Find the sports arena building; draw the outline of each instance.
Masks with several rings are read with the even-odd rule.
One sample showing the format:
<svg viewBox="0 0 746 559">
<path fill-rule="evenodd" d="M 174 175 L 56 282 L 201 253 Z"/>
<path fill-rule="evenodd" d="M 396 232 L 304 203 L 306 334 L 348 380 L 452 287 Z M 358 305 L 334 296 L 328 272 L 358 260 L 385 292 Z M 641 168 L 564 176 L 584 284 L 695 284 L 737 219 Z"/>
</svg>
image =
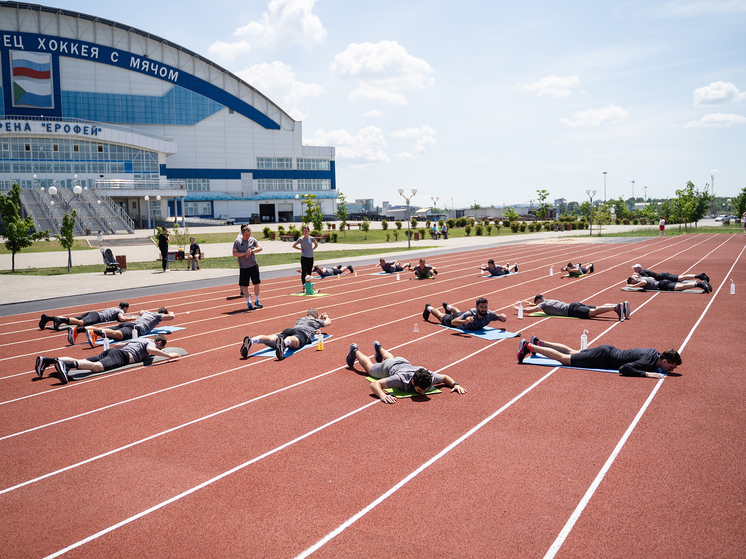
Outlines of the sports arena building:
<svg viewBox="0 0 746 559">
<path fill-rule="evenodd" d="M 54 230 L 63 209 L 76 208 L 85 228 L 115 230 L 172 218 L 273 222 L 294 220 L 304 212 L 302 194 L 316 194 L 325 216 L 336 212 L 334 147 L 303 146 L 301 124 L 245 81 L 201 56 L 161 38 L 120 23 L 61 9 L 4 1 L 0 5 L 0 72 L 2 101 L 0 111 L 0 190 L 8 190 L 15 181 L 23 187 L 23 208 L 37 220 L 37 228 Z"/>
</svg>

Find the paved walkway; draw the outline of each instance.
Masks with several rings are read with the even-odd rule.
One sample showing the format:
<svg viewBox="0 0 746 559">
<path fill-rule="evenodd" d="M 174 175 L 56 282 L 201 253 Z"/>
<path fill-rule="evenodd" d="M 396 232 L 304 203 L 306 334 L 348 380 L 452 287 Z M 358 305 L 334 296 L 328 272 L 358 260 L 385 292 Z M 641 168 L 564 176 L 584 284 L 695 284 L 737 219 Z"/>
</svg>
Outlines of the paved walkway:
<svg viewBox="0 0 746 559">
<path fill-rule="evenodd" d="M 159 270 L 131 271 L 113 275 L 100 272 L 65 276 L 0 275 L 0 305 L 96 293 L 220 278 L 237 277 L 237 268 L 225 269 L 202 269 L 198 271 L 186 271 L 186 263 L 172 263 L 172 270 L 166 274 Z M 532 242 L 573 242 L 573 237 L 604 242 L 609 238 L 589 237 L 587 231 L 570 231 L 561 233 L 547 232 L 505 236 L 475 236 L 438 240 L 412 241 L 412 251 L 407 251 L 407 240 L 387 243 L 363 244 L 326 243 L 318 246 L 315 259 L 319 263 L 324 262 L 323 252 L 331 250 L 351 250 L 368 248 L 389 249 L 381 255 L 387 258 L 410 261 L 418 259 L 420 254 L 434 253 L 508 244 Z M 67 265 L 67 252 L 16 253 L 16 268 Z M 114 255 L 126 255 L 128 262 L 154 261 L 161 255 L 155 245 L 114 247 Z M 98 249 L 73 252 L 73 264 L 100 264 L 103 271 L 103 261 Z M 263 240 L 259 238 L 265 253 L 297 253 L 289 242 Z M 209 257 L 232 256 L 232 245 L 226 244 L 207 244 L 200 246 Z M 196 238 L 201 233 L 236 232 L 237 226 L 189 228 Z M 277 266 L 262 266 L 262 272 L 285 271 L 290 275 L 297 269 L 297 263 Z M 148 237 L 150 230 L 137 230 L 134 234 L 117 235 L 116 239 Z M 11 255 L 0 255 L 0 269 L 11 270 Z M 610 226 L 603 228 L 609 232 L 628 230 L 636 226 Z M 347 259 L 346 264 L 373 259 L 370 255 Z M 89 240 L 94 247 L 97 243 L 95 236 L 81 237 Z M 423 245 L 430 248 L 417 249 Z"/>
</svg>

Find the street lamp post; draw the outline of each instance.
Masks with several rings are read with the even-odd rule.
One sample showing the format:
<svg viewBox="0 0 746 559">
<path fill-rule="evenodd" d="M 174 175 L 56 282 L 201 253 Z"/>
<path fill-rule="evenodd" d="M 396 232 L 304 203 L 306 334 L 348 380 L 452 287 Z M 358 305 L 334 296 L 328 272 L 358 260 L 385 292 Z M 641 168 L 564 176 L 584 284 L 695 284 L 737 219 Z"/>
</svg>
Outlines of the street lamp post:
<svg viewBox="0 0 746 559">
<path fill-rule="evenodd" d="M 433 209 L 437 210 L 437 203 L 439 199 L 439 197 L 431 197 L 431 199 L 433 202 Z"/>
<path fill-rule="evenodd" d="M 408 249 L 411 249 L 411 234 L 410 229 L 411 225 L 410 204 L 411 199 L 416 195 L 418 189 L 411 189 L 411 196 L 408 197 L 404 195 L 404 189 L 399 187 L 398 192 L 406 201 L 407 205 L 407 221 L 408 227 L 407 231 L 408 235 Z"/>
<path fill-rule="evenodd" d="M 631 181 L 632 185 L 632 210 L 634 210 L 635 198 L 634 192 L 634 188 L 635 180 L 633 180 Z"/>
<path fill-rule="evenodd" d="M 588 189 L 586 191 L 590 198 L 590 230 L 589 235 L 592 235 L 592 231 L 593 209 L 593 197 L 596 195 L 597 191 Z"/>
<path fill-rule="evenodd" d="M 604 203 L 605 205 L 607 201 L 606 188 L 606 178 L 607 172 L 602 172 L 604 176 Z"/>
</svg>

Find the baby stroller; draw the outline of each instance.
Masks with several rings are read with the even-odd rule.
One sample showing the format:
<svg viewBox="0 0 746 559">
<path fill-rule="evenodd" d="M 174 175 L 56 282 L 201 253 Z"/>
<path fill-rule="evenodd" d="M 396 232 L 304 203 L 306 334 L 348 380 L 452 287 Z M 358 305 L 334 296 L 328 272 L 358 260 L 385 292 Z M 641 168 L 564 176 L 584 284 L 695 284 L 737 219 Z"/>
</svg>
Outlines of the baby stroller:
<svg viewBox="0 0 746 559">
<path fill-rule="evenodd" d="M 105 276 L 110 271 L 113 275 L 117 272 L 122 273 L 122 271 L 112 252 L 110 248 L 105 249 L 100 249 L 106 267 L 104 271 Z"/>
</svg>

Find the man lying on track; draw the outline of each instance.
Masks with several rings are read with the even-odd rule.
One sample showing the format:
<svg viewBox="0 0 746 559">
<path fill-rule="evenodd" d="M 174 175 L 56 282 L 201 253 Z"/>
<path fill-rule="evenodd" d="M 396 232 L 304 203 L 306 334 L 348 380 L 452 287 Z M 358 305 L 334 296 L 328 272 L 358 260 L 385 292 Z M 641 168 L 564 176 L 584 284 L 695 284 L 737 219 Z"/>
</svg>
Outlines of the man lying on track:
<svg viewBox="0 0 746 559">
<path fill-rule="evenodd" d="M 340 265 L 330 268 L 323 267 L 318 265 L 313 268 L 313 272 L 314 272 L 321 278 L 332 276 L 341 275 L 347 271 L 351 274 L 355 273 L 354 272 L 354 268 L 350 265 Z"/>
<path fill-rule="evenodd" d="M 505 314 L 499 314 L 488 309 L 488 301 L 484 298 L 479 297 L 476 301 L 476 307 L 466 311 L 461 311 L 456 307 L 445 302 L 442 305 L 445 313 L 427 303 L 423 312 L 423 319 L 427 321 L 431 313 L 443 326 L 458 328 L 462 330 L 481 330 L 491 322 L 498 320 L 504 323 L 507 318 Z"/>
<path fill-rule="evenodd" d="M 175 314 L 168 311 L 164 306 L 154 312 L 150 311 L 140 311 L 140 315 L 134 322 L 115 325 L 110 328 L 92 329 L 86 331 L 88 342 L 92 348 L 96 348 L 96 342 L 98 338 L 108 337 L 117 341 L 127 340 L 133 338 L 133 330 L 137 330 L 138 336 L 144 336 L 148 334 L 159 325 L 161 321 L 170 321 L 175 319 Z"/>
<path fill-rule="evenodd" d="M 166 336 L 158 335 L 150 339 L 139 339 L 115 344 L 100 354 L 86 359 L 79 360 L 69 357 L 52 358 L 41 356 L 37 356 L 35 368 L 37 375 L 42 379 L 44 370 L 50 365 L 54 365 L 58 377 L 62 384 L 67 384 L 69 379 L 68 374 L 69 369 L 87 370 L 94 372 L 104 372 L 130 364 L 143 362 L 148 355 L 165 357 L 169 359 L 179 357 L 180 353 L 169 353 L 162 350 L 167 343 Z"/>
<path fill-rule="evenodd" d="M 576 267 L 572 262 L 569 262 L 567 266 L 562 269 L 565 271 L 567 271 L 570 276 L 574 277 L 578 277 L 585 274 L 594 272 L 594 265 L 592 262 L 584 267 L 580 262 Z"/>
<path fill-rule="evenodd" d="M 700 288 L 706 293 L 712 292 L 712 288 L 708 282 L 703 280 L 694 282 L 675 282 L 667 280 L 661 280 L 659 281 L 649 277 L 635 276 L 630 276 L 625 282 L 631 287 L 643 289 L 645 291 L 683 291 L 687 289 Z"/>
<path fill-rule="evenodd" d="M 400 261 L 386 262 L 384 258 L 379 259 L 379 264 L 383 272 L 388 273 L 394 273 L 403 271 L 405 269 L 411 269 L 412 266 L 411 263 L 403 264 Z"/>
<path fill-rule="evenodd" d="M 658 281 L 665 280 L 676 283 L 691 280 L 701 280 L 709 283 L 710 279 L 705 273 L 695 274 L 685 274 L 677 275 L 665 272 L 663 273 L 657 273 L 651 270 L 645 269 L 644 270 L 640 264 L 635 264 L 633 267 L 633 276 L 636 274 L 642 277 L 649 277 Z"/>
<path fill-rule="evenodd" d="M 374 345 L 376 364 L 373 364 L 370 358 L 360 352 L 356 343 L 351 344 L 346 360 L 347 366 L 353 370 L 356 359 L 368 375 L 377 379 L 370 385 L 374 392 L 384 403 L 392 404 L 396 403 L 396 397 L 386 392 L 386 388 L 396 388 L 403 391 L 424 394 L 434 385 L 444 384 L 454 392 L 461 394 L 467 393 L 466 389 L 453 380 L 450 376 L 433 373 L 425 368 L 413 365 L 403 357 L 395 357 L 387 350 L 383 348 L 379 342 L 375 340 Z"/>
<path fill-rule="evenodd" d="M 433 277 L 439 273 L 436 268 L 425 263 L 425 259 L 420 259 L 417 267 L 411 268 L 415 275 L 417 279 L 428 279 Z"/>
<path fill-rule="evenodd" d="M 485 272 L 492 276 L 500 276 L 508 274 L 512 272 L 518 272 L 518 264 L 516 263 L 511 267 L 509 263 L 505 266 L 497 265 L 496 266 L 493 259 L 489 259 L 486 265 L 479 266 L 480 271 Z"/>
<path fill-rule="evenodd" d="M 83 327 L 116 320 L 120 322 L 127 322 L 136 320 L 136 316 L 126 314 L 129 307 L 129 303 L 125 301 L 121 301 L 118 307 L 109 308 L 99 311 L 90 311 L 82 314 L 76 317 L 56 316 L 49 316 L 42 313 L 39 325 L 40 330 L 43 330 L 48 322 L 53 322 L 54 330 L 58 330 L 61 325 L 69 325 L 79 327 Z M 76 332 L 85 330 L 78 330 L 72 328 Z"/>
<path fill-rule="evenodd" d="M 518 362 L 521 363 L 530 353 L 537 353 L 571 367 L 597 369 L 618 370 L 621 375 L 657 378 L 664 378 L 665 374 L 674 371 L 682 362 L 680 355 L 676 350 L 672 349 L 660 353 L 654 349 L 644 348 L 637 348 L 625 350 L 618 349 L 610 345 L 603 345 L 583 350 L 575 350 L 565 345 L 541 340 L 532 335 L 530 343 L 523 339 L 520 344 L 518 354 Z"/>
<path fill-rule="evenodd" d="M 616 312 L 619 322 L 629 318 L 630 312 L 630 305 L 628 301 L 616 304 L 607 303 L 599 306 L 586 305 L 580 302 L 566 303 L 558 300 L 546 299 L 541 293 L 533 298 L 533 306 L 524 307 L 524 312 L 528 313 L 543 312 L 550 316 L 561 316 L 572 317 L 582 319 L 589 319 L 602 314 L 612 312 Z M 525 300 L 529 305 L 531 300 Z M 517 310 L 519 306 L 513 306 Z"/>
<path fill-rule="evenodd" d="M 316 308 L 309 308 L 305 317 L 299 318 L 295 323 L 294 328 L 288 328 L 277 334 L 265 335 L 260 335 L 253 337 L 248 336 L 244 338 L 243 342 L 240 349 L 240 353 L 243 358 L 247 358 L 252 345 L 256 343 L 260 343 L 275 348 L 277 359 L 281 361 L 285 357 L 284 353 L 286 348 L 298 349 L 310 343 L 313 339 L 316 332 L 321 328 L 331 324 L 331 320 L 326 313 L 319 314 Z"/>
</svg>

